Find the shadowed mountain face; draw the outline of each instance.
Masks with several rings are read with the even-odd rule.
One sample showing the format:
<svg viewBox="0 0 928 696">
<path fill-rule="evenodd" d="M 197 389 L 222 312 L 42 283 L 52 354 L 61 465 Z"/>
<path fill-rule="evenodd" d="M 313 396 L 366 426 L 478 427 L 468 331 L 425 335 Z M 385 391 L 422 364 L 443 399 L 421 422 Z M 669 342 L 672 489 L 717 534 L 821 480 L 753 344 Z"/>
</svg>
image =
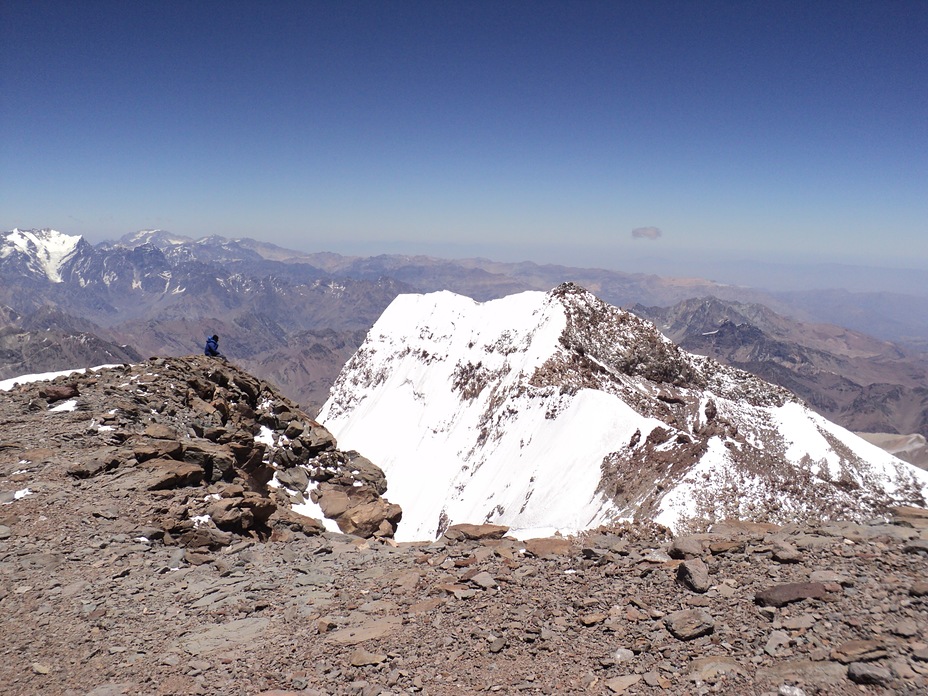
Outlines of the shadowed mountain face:
<svg viewBox="0 0 928 696">
<path fill-rule="evenodd" d="M 118 344 L 100 337 L 103 329 L 91 322 L 74 318 L 50 308 L 46 307 L 30 315 L 20 316 L 9 310 L 4 312 L 0 329 L 0 380 L 26 374 L 53 372 L 72 366 L 86 367 L 94 365 L 132 363 L 142 360 L 140 355 L 132 346 Z"/>
<path fill-rule="evenodd" d="M 483 301 L 527 290 L 549 290 L 564 281 L 575 281 L 614 305 L 632 306 L 689 350 L 714 356 L 797 392 L 823 414 L 850 428 L 885 432 L 926 433 L 925 366 L 896 345 L 836 326 L 787 318 L 820 316 L 816 307 L 824 306 L 836 316 L 842 310 L 859 324 L 876 312 L 886 320 L 872 322 L 919 341 L 920 332 L 906 317 L 903 301 L 894 312 L 885 311 L 885 296 L 822 292 L 818 306 L 810 293 L 786 299 L 758 290 L 700 280 L 530 263 L 500 263 L 485 259 L 446 260 L 425 256 L 348 257 L 329 253 L 308 254 L 249 239 L 228 239 L 216 236 L 196 240 L 160 231 L 145 231 L 97 245 L 49 230 L 12 231 L 0 238 L 0 301 L 6 353 L 0 363 L 0 375 L 132 361 L 134 356 L 199 354 L 207 334 L 219 333 L 223 352 L 254 373 L 279 385 L 283 393 L 313 413 L 325 400 L 336 375 L 385 308 L 400 293 L 449 290 Z M 688 298 L 709 296 L 720 298 L 709 303 Z"/>
<path fill-rule="evenodd" d="M 206 335 L 220 334 L 222 351 L 234 361 L 279 384 L 283 392 L 313 410 L 320 406 L 341 366 L 362 341 L 365 332 L 395 296 L 414 288 L 388 277 L 361 279 L 334 276 L 307 263 L 286 263 L 284 250 L 258 245 L 269 258 L 239 242 L 215 237 L 196 241 L 159 232 L 133 234 L 120 242 L 92 246 L 80 239 L 48 230 L 13 231 L 0 240 L 0 300 L 6 307 L 0 373 L 9 375 L 138 360 L 140 356 L 201 353 Z M 116 350 L 123 344 L 133 348 Z"/>
<path fill-rule="evenodd" d="M 791 321 L 760 305 L 726 302 L 711 297 L 684 301 L 671 307 L 633 307 L 633 312 L 654 322 L 663 333 L 687 350 L 748 371 L 789 389 L 804 399 L 819 413 L 853 430 L 871 432 L 928 433 L 928 364 L 891 343 L 836 326 Z"/>
</svg>

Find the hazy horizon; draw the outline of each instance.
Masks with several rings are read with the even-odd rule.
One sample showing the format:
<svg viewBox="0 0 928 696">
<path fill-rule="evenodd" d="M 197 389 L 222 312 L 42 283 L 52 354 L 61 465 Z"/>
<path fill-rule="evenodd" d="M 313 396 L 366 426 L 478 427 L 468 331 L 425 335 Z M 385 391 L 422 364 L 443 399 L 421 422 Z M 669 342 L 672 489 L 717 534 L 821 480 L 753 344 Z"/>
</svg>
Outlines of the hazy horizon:
<svg viewBox="0 0 928 696">
<path fill-rule="evenodd" d="M 608 248 L 589 256 L 566 248 L 531 248 L 457 244 L 425 243 L 412 244 L 388 241 L 315 245 L 307 239 L 286 243 L 266 235 L 240 235 L 228 239 L 247 238 L 303 253 L 333 253 L 351 257 L 374 257 L 382 255 L 423 256 L 449 260 L 483 259 L 500 263 L 530 263 L 662 276 L 666 278 L 690 278 L 777 292 L 833 289 L 861 293 L 892 293 L 928 297 L 928 269 L 911 266 L 884 266 L 835 262 L 830 260 L 791 262 L 787 259 L 753 259 L 722 252 L 657 256 L 644 254 L 615 256 Z M 114 236 L 82 235 L 89 243 L 115 242 L 124 236 L 151 230 L 141 229 Z M 210 235 L 182 235 L 171 230 L 160 231 L 197 240 Z M 43 225 L 20 229 L 42 229 L 50 226 Z M 75 235 L 67 230 L 55 230 L 64 234 Z"/>
<path fill-rule="evenodd" d="M 838 264 L 928 270 L 928 100 L 924 46 L 928 43 L 928 16 L 922 3 L 703 2 L 603 3 L 549 2 L 366 3 L 210 1 L 72 3 L 7 0 L 0 7 L 0 227 L 50 227 L 97 242 L 148 227 L 190 236 L 251 237 L 291 248 L 342 253 L 426 253 L 593 267 L 707 277 L 730 283 L 755 264 Z"/>
</svg>

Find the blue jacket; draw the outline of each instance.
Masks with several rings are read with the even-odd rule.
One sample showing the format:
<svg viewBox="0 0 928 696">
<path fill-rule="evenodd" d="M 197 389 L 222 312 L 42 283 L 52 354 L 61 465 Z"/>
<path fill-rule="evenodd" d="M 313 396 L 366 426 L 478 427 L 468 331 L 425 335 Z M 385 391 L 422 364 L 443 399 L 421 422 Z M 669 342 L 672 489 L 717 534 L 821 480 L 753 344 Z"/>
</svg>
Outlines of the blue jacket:
<svg viewBox="0 0 928 696">
<path fill-rule="evenodd" d="M 218 342 L 212 337 L 207 337 L 204 353 L 207 356 L 221 357 L 222 355 L 218 348 Z"/>
</svg>

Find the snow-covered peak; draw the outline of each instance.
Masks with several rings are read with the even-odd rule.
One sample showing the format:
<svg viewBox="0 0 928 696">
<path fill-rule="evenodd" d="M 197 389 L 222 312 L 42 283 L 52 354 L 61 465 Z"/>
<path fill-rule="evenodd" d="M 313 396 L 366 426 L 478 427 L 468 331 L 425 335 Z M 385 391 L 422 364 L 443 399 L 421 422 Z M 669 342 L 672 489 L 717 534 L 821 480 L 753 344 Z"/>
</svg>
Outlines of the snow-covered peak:
<svg viewBox="0 0 928 696">
<path fill-rule="evenodd" d="M 191 238 L 181 235 L 174 234 L 164 230 L 158 229 L 152 229 L 148 230 L 143 230 L 125 235 L 119 240 L 119 245 L 131 248 L 148 244 L 163 249 L 192 242 Z"/>
<path fill-rule="evenodd" d="M 34 230 L 22 230 L 15 228 L 6 234 L 0 247 L 0 258 L 6 258 L 17 253 L 29 259 L 34 270 L 40 272 L 53 282 L 62 282 L 60 270 L 64 263 L 76 252 L 82 236 L 72 236 L 50 229 Z"/>
<path fill-rule="evenodd" d="M 396 536 L 402 540 L 433 538 L 452 523 L 493 522 L 524 530 L 574 532 L 629 518 L 655 519 L 677 530 L 699 528 L 718 518 L 739 517 L 784 521 L 803 516 L 872 515 L 890 501 L 923 504 L 928 490 L 928 474 L 908 466 L 813 413 L 789 393 L 748 374 L 684 352 L 644 320 L 603 302 L 578 286 L 565 284 L 548 293 L 528 292 L 482 303 L 449 292 L 399 296 L 386 310 L 341 373 L 318 417 L 345 448 L 360 451 L 385 470 L 391 496 L 405 512 Z"/>
</svg>

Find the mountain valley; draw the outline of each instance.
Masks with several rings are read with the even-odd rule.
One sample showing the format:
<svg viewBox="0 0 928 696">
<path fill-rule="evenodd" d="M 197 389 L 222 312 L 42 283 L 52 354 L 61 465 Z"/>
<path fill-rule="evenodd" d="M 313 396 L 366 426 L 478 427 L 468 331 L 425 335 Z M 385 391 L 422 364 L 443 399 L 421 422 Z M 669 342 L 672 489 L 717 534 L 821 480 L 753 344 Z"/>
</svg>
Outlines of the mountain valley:
<svg viewBox="0 0 928 696">
<path fill-rule="evenodd" d="M 782 295 L 695 279 L 677 279 L 604 270 L 491 262 L 485 259 L 447 260 L 421 256 L 347 257 L 329 253 L 304 253 L 249 239 L 204 238 L 197 240 L 160 231 L 144 231 L 93 246 L 79 238 L 47 230 L 13 231 L 0 243 L 0 300 L 4 305 L 5 342 L 10 346 L 0 366 L 0 377 L 104 364 L 138 355 L 185 355 L 200 352 L 207 333 L 221 334 L 223 350 L 241 366 L 274 383 L 311 413 L 321 408 L 339 371 L 385 308 L 400 293 L 450 290 L 483 301 L 527 290 L 547 291 L 564 281 L 576 282 L 610 303 L 638 311 L 685 348 L 747 370 L 798 393 L 819 413 L 853 430 L 903 435 L 926 434 L 927 362 L 909 348 L 823 322 L 806 301 L 791 304 Z M 46 346 L 80 331 L 84 353 L 65 347 L 35 351 L 21 349 L 37 341 Z M 879 304 L 872 314 L 858 312 L 856 323 L 876 327 L 890 314 Z M 920 321 L 889 333 L 909 336 L 918 346 Z M 834 295 L 825 294 L 835 316 L 848 316 Z M 864 300 L 856 296 L 845 299 L 856 307 Z M 711 312 L 695 311 L 704 302 Z"/>
</svg>

